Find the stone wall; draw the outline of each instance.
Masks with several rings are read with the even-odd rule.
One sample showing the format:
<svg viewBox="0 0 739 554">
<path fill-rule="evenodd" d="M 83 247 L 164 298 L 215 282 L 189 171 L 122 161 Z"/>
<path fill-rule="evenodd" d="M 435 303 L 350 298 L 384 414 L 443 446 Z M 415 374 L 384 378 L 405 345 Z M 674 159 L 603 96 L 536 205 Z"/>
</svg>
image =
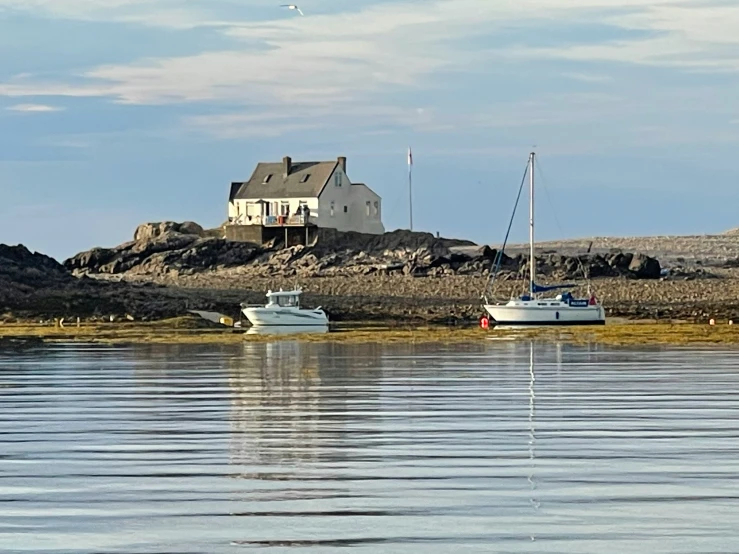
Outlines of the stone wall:
<svg viewBox="0 0 739 554">
<path fill-rule="evenodd" d="M 230 241 L 237 242 L 247 242 L 260 245 L 266 244 L 273 240 L 276 244 L 282 244 L 286 246 L 307 245 L 313 244 L 316 240 L 319 230 L 316 226 L 300 227 L 265 227 L 258 225 L 225 225 L 225 238 Z"/>
<path fill-rule="evenodd" d="M 225 238 L 230 241 L 239 242 L 247 242 L 255 244 L 263 244 L 263 238 L 262 227 L 258 225 L 225 225 Z"/>
</svg>

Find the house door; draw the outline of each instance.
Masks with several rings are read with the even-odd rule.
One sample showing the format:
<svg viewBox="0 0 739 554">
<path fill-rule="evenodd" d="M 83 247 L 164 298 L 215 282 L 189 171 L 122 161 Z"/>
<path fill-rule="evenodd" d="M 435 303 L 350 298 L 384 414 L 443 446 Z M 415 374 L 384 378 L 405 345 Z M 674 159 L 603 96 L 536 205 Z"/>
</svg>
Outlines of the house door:
<svg viewBox="0 0 739 554">
<path fill-rule="evenodd" d="M 271 215 L 270 211 L 271 213 L 270 207 L 271 209 L 271 205 L 269 202 L 265 202 L 263 205 L 263 216 L 266 217 L 267 217 Z"/>
</svg>

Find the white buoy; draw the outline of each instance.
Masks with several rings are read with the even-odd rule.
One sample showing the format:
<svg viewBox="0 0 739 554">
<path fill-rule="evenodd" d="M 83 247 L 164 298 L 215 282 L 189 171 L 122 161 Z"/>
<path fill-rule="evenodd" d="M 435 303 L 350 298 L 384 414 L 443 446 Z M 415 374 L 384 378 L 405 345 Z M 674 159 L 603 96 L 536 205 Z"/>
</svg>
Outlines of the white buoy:
<svg viewBox="0 0 739 554">
<path fill-rule="evenodd" d="M 729 325 L 733 325 L 733 320 L 729 320 L 728 323 Z"/>
<path fill-rule="evenodd" d="M 709 325 L 713 326 L 714 324 L 715 326 L 715 321 L 713 318 L 709 320 Z"/>
</svg>

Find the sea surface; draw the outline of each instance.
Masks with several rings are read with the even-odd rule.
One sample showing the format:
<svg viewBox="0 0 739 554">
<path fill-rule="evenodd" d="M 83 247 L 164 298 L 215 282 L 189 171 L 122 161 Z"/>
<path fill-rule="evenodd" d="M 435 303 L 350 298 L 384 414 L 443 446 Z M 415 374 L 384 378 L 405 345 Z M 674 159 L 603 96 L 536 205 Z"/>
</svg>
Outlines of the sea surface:
<svg viewBox="0 0 739 554">
<path fill-rule="evenodd" d="M 623 349 L 484 340 L 465 346 L 301 343 L 286 337 L 280 342 L 217 346 L 58 346 L 0 352 L 0 553 L 179 553 L 297 552 L 410 553 L 503 552 L 590 553 L 602 552 L 697 553 L 739 552 L 739 350 L 669 348 Z"/>
</svg>

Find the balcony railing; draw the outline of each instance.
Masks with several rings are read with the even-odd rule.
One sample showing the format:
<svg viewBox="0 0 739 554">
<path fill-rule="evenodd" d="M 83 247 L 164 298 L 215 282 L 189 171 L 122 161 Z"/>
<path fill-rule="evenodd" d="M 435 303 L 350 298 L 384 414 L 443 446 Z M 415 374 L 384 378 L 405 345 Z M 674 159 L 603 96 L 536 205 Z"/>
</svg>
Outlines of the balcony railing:
<svg viewBox="0 0 739 554">
<path fill-rule="evenodd" d="M 316 220 L 308 216 L 300 215 L 278 216 L 247 216 L 243 214 L 234 218 L 229 218 L 229 223 L 236 225 L 259 225 L 272 227 L 293 226 L 305 226 Z"/>
</svg>

